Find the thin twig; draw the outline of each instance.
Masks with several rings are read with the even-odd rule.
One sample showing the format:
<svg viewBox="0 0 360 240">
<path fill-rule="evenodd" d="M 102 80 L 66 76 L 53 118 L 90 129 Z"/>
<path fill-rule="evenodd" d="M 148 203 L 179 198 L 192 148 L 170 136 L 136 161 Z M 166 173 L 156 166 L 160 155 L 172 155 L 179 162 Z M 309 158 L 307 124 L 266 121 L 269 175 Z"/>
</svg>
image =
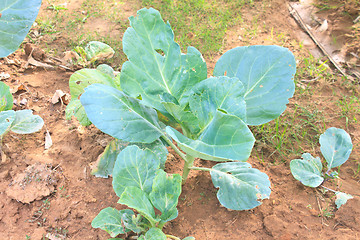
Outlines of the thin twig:
<svg viewBox="0 0 360 240">
<path fill-rule="evenodd" d="M 311 38 L 323 53 L 323 54 L 327 56 L 327 57 L 333 64 L 338 70 L 341 74 L 353 81 L 350 77 L 350 76 L 345 73 L 345 72 L 339 65 L 331 56 L 322 45 L 321 43 L 317 41 L 317 40 L 310 30 L 304 22 L 298 12 L 289 4 L 288 5 L 289 11 L 290 13 L 293 17 L 306 32 Z"/>
</svg>

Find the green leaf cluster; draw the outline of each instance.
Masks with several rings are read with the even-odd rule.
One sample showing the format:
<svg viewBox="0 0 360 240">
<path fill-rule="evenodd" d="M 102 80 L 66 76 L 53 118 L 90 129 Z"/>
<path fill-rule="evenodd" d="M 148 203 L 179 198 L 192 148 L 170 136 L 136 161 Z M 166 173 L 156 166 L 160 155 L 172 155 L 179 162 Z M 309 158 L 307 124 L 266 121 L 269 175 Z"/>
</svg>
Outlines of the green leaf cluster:
<svg viewBox="0 0 360 240">
<path fill-rule="evenodd" d="M 66 110 L 68 120 L 73 115 L 84 125 L 94 124 L 97 128 L 115 138 L 106 148 L 104 153 L 100 156 L 97 168 L 93 172 L 96 176 L 107 177 L 112 174 L 114 190 L 120 198 L 119 202 L 137 210 L 152 227 L 161 225 L 177 216 L 175 205 L 165 206 L 153 200 L 162 198 L 165 193 L 153 189 L 167 189 L 166 194 L 172 194 L 179 179 L 178 175 L 173 176 L 176 182 L 168 180 L 165 173 L 162 169 L 166 160 L 167 151 L 165 146 L 170 146 L 184 161 L 182 179 L 184 183 L 190 170 L 203 170 L 209 172 L 215 187 L 219 189 L 217 196 L 221 204 L 227 208 L 237 210 L 251 209 L 261 204 L 262 200 L 270 197 L 270 182 L 268 176 L 246 163 L 251 153 L 255 139 L 248 126 L 263 124 L 281 115 L 294 92 L 293 76 L 296 70 L 296 63 L 293 55 L 288 49 L 277 46 L 254 46 L 238 47 L 228 51 L 217 62 L 212 77 L 208 78 L 207 66 L 200 52 L 193 47 L 188 47 L 186 53 L 182 53 L 180 47 L 174 40 L 174 35 L 169 23 L 165 23 L 156 9 L 140 9 L 135 17 L 130 17 L 130 26 L 126 31 L 123 38 L 123 50 L 129 59 L 123 65 L 120 73 L 116 76 L 110 67 L 81 70 L 72 75 L 69 82 L 72 99 Z M 218 162 L 213 168 L 199 168 L 193 166 L 195 158 Z M 136 175 L 131 174 L 133 170 L 125 172 L 125 168 L 139 169 Z M 154 215 L 154 207 L 162 212 L 161 216 Z"/>
<path fill-rule="evenodd" d="M 303 184 L 314 188 L 320 186 L 324 182 L 326 178 L 337 178 L 337 172 L 330 173 L 331 169 L 340 166 L 347 161 L 351 153 L 353 145 L 350 136 L 345 130 L 332 127 L 326 130 L 320 137 L 320 150 L 327 164 L 327 169 L 326 173 L 322 173 L 323 167 L 322 163 L 319 157 L 314 158 L 310 153 L 305 153 L 302 155 L 302 159 L 295 159 L 290 162 L 290 168 L 293 176 Z M 336 193 L 337 199 L 335 202 L 338 208 L 342 205 L 346 203 L 347 200 L 352 198 L 351 195 L 331 190 Z"/>
<path fill-rule="evenodd" d="M 21 110 L 17 111 L 11 110 L 13 106 L 13 98 L 11 94 L 8 86 L 4 83 L 0 81 L 0 139 L 2 140 L 3 136 L 8 132 L 11 131 L 18 134 L 28 134 L 33 133 L 40 130 L 44 124 L 43 119 L 39 116 L 32 114 L 32 110 Z"/>
<path fill-rule="evenodd" d="M 117 157 L 113 174 L 113 188 L 119 199 L 118 203 L 126 205 L 131 208 L 136 210 L 138 214 L 129 209 L 119 211 L 113 208 L 109 208 L 103 209 L 93 221 L 91 225 L 95 228 L 100 228 L 106 231 L 113 237 L 126 232 L 131 231 L 136 233 L 141 237 L 143 234 L 146 240 L 148 236 L 155 237 L 165 235 L 161 230 L 165 223 L 176 218 L 178 214 L 177 205 L 179 197 L 181 193 L 181 176 L 177 174 L 169 175 L 160 168 L 161 161 L 155 153 L 148 149 L 143 150 L 134 144 L 125 148 Z M 162 214 L 156 215 L 155 209 L 159 210 Z M 156 239 L 167 239 L 166 238 L 153 238 Z"/>
</svg>

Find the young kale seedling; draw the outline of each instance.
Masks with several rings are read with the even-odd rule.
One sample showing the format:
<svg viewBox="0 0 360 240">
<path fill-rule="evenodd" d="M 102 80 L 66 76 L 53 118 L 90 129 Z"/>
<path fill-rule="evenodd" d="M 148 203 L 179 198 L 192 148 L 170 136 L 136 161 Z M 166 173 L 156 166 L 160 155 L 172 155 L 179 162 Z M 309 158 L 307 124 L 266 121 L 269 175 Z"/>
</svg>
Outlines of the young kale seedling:
<svg viewBox="0 0 360 240">
<path fill-rule="evenodd" d="M 244 210 L 253 208 L 261 204 L 261 200 L 268 198 L 271 192 L 269 177 L 246 162 L 252 150 L 255 138 L 247 125 L 260 125 L 275 119 L 285 110 L 289 98 L 293 96 L 294 90 L 293 76 L 296 68 L 294 56 L 288 49 L 277 46 L 258 46 L 238 47 L 228 51 L 218 60 L 213 73 L 213 77 L 207 78 L 207 67 L 201 53 L 193 47 L 188 47 L 186 54 L 181 53 L 180 47 L 174 40 L 174 35 L 169 23 L 163 21 L 158 11 L 151 8 L 139 10 L 136 17 L 130 17 L 130 26 L 126 31 L 123 38 L 123 49 L 129 60 L 123 64 L 119 78 L 100 69 L 84 69 L 77 72 L 70 78 L 70 87 L 72 98 L 67 110 L 67 117 L 75 116 L 84 125 L 94 124 L 99 129 L 115 138 L 106 148 L 93 174 L 103 177 L 113 176 L 113 186 L 121 202 L 136 210 L 143 216 L 140 221 L 135 214 L 132 222 L 138 227 L 144 225 L 153 232 L 154 226 L 161 230 L 165 220 L 173 220 L 177 215 L 175 200 L 171 210 L 151 199 L 153 191 L 160 191 L 158 185 L 166 185 L 166 194 L 173 194 L 172 198 L 178 199 L 179 175 L 165 178 L 163 170 L 144 170 L 143 165 L 149 167 L 153 157 L 144 156 L 141 152 L 157 156 L 159 163 L 156 168 L 163 169 L 167 153 L 166 145 L 170 146 L 185 161 L 181 180 L 185 182 L 191 170 L 209 171 L 215 187 L 219 189 L 217 196 L 221 204 L 227 208 L 235 210 Z M 104 213 L 92 223 L 94 227 L 102 227 L 112 232 L 112 219 Z M 118 227 L 123 225 L 123 233 L 129 230 L 136 231 L 125 224 L 128 218 L 125 213 L 113 209 L 107 210 L 117 215 Z M 218 162 L 213 168 L 194 167 L 195 158 Z M 130 162 L 130 177 L 122 177 L 123 165 Z M 137 206 L 125 200 L 132 199 L 141 200 Z M 154 215 L 153 211 L 154 207 L 162 212 L 160 216 Z M 143 227 L 142 229 L 138 236 L 147 236 Z M 116 186 L 122 186 L 120 191 Z"/>
<path fill-rule="evenodd" d="M 319 141 L 321 146 L 320 149 L 327 163 L 327 171 L 324 173 L 322 172 L 323 166 L 319 157 L 314 158 L 310 153 L 305 153 L 302 155 L 302 159 L 295 159 L 290 162 L 290 167 L 293 177 L 306 186 L 315 188 L 320 186 L 327 190 L 334 192 L 336 196 L 336 202 L 337 209 L 348 201 L 346 200 L 354 198 L 349 194 L 333 190 L 322 185 L 327 179 L 331 179 L 338 178 L 338 173 L 334 171 L 330 173 L 331 169 L 340 166 L 348 160 L 353 146 L 349 134 L 344 130 L 332 127 L 326 130 L 324 134 L 321 135 Z"/>
</svg>

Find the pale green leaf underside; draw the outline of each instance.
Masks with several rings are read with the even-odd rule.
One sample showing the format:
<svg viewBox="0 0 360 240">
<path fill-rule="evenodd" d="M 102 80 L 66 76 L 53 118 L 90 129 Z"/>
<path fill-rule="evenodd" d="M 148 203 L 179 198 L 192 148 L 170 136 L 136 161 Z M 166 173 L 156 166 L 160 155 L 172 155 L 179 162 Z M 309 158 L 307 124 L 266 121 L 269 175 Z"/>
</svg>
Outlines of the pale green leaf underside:
<svg viewBox="0 0 360 240">
<path fill-rule="evenodd" d="M 0 3 L 0 11 L 1 15 L 0 22 L 0 58 L 6 57 L 17 49 L 23 41 L 31 27 L 37 16 L 41 5 L 41 0 L 2 0 Z"/>
<path fill-rule="evenodd" d="M 321 161 L 319 157 L 314 158 L 311 154 L 307 153 L 302 154 L 302 159 L 297 159 L 293 160 L 290 162 L 290 166 L 291 172 L 295 179 L 299 181 L 303 184 L 310 187 L 317 187 L 325 180 L 322 176 L 322 165 Z"/>
<path fill-rule="evenodd" d="M 86 88 L 80 99 L 88 117 L 95 126 L 102 131 L 118 139 L 129 142 L 134 142 L 151 143 L 158 139 L 163 134 L 158 122 L 157 112 L 150 108 L 140 104 L 139 100 L 133 99 L 125 95 L 123 92 L 109 86 L 98 84 L 93 84 Z"/>
<path fill-rule="evenodd" d="M 82 125 L 86 126 L 91 124 L 90 120 L 88 119 L 84 109 L 79 99 L 84 92 L 86 87 L 94 83 L 98 83 L 114 87 L 116 88 L 117 86 L 115 82 L 111 76 L 99 70 L 95 69 L 82 69 L 72 74 L 69 80 L 69 85 L 71 97 L 71 101 L 66 108 L 66 117 L 69 121 L 74 115 Z"/>
<path fill-rule="evenodd" d="M 119 154 L 122 150 L 128 146 L 135 145 L 142 149 L 148 149 L 155 153 L 160 161 L 160 167 L 164 167 L 168 152 L 167 149 L 159 139 L 154 142 L 149 144 L 143 143 L 132 143 L 126 142 L 116 139 L 109 142 L 104 151 L 99 157 L 97 164 L 91 173 L 97 177 L 108 178 L 108 176 L 112 175 L 115 162 Z"/>
<path fill-rule="evenodd" d="M 237 77 L 244 84 L 245 90 L 245 95 L 247 118 L 246 124 L 250 125 L 260 125 L 276 118 L 285 110 L 288 99 L 293 96 L 295 87 L 293 77 L 296 71 L 296 64 L 294 56 L 288 49 L 277 46 L 247 46 L 245 47 L 238 47 L 230 50 L 221 57 L 216 64 L 214 71 L 214 76 L 220 76 Z"/>
<path fill-rule="evenodd" d="M 11 110 L 6 111 L 0 112 L 0 137 L 5 134 L 6 134 L 10 127 L 12 123 L 15 119 L 15 111 Z"/>
<path fill-rule="evenodd" d="M 260 200 L 269 198 L 271 192 L 270 183 L 268 176 L 257 169 L 251 168 L 250 163 L 238 162 L 229 162 L 225 163 L 220 163 L 214 166 L 210 172 L 214 186 L 219 189 L 217 196 L 221 204 L 227 208 L 234 210 L 246 210 L 254 208 L 261 204 Z"/>
<path fill-rule="evenodd" d="M 347 202 L 347 200 L 352 199 L 353 199 L 353 196 L 352 195 L 341 192 L 336 192 L 336 198 L 335 203 L 337 207 L 337 209 L 338 209 Z"/>
<path fill-rule="evenodd" d="M 11 93 L 10 92 L 10 88 L 5 83 L 1 82 L 0 83 L 0 112 L 2 111 L 11 110 L 13 106 L 13 98 Z"/>
<path fill-rule="evenodd" d="M 12 123 L 10 130 L 15 133 L 20 134 L 28 134 L 33 133 L 39 131 L 43 127 L 44 123 L 43 119 L 39 116 L 37 115 L 33 115 L 32 110 L 20 110 L 15 112 L 15 119 Z"/>
<path fill-rule="evenodd" d="M 182 179 L 180 175 L 176 174 L 168 176 L 166 172 L 162 170 L 158 170 L 156 173 L 156 176 L 153 181 L 152 191 L 149 195 L 151 201 L 154 207 L 162 213 L 160 218 L 164 221 L 171 221 L 177 217 L 177 211 L 176 207 L 178 203 L 178 199 L 181 193 L 181 187 Z"/>
<path fill-rule="evenodd" d="M 186 137 L 176 130 L 170 127 L 166 128 L 167 133 L 176 141 L 181 149 L 192 156 L 207 160 L 220 161 L 246 161 L 250 155 L 255 140 L 251 132 L 245 123 L 240 119 L 234 116 L 224 114 L 220 112 L 216 112 L 214 118 L 202 133 L 196 141 Z"/>
<path fill-rule="evenodd" d="M 328 164 L 328 169 L 340 166 L 347 161 L 351 153 L 353 145 L 349 134 L 345 130 L 332 127 L 326 130 L 324 134 L 321 135 L 319 141 L 321 146 L 320 149 L 324 157 Z"/>
<path fill-rule="evenodd" d="M 126 30 L 123 39 L 123 49 L 129 60 L 123 64 L 120 80 L 122 89 L 129 95 L 133 97 L 141 96 L 144 104 L 153 107 L 166 114 L 167 113 L 160 101 L 159 95 L 166 93 L 173 95 L 176 99 L 180 100 L 185 92 L 198 82 L 206 78 L 207 72 L 205 63 L 199 51 L 189 46 L 187 55 L 182 55 L 179 45 L 174 40 L 174 35 L 170 25 L 165 23 L 157 10 L 151 8 L 138 10 L 136 17 L 130 17 L 130 23 L 131 27 Z M 162 53 L 157 52 L 161 49 Z"/>
<path fill-rule="evenodd" d="M 131 186 L 136 187 L 148 194 L 151 192 L 152 188 L 153 180 L 156 175 L 155 174 L 159 168 L 160 162 L 156 155 L 148 149 L 144 150 L 141 149 L 136 145 L 126 147 L 123 151 L 121 151 L 116 160 L 113 172 L 113 187 L 116 194 L 120 197 L 126 188 Z"/>
<path fill-rule="evenodd" d="M 94 219 L 91 224 L 93 228 L 99 228 L 106 231 L 106 232 L 110 234 L 111 237 L 115 237 L 120 234 L 124 234 L 124 228 L 122 225 L 121 218 L 122 216 L 119 210 L 109 207 L 100 211 L 100 212 Z"/>
<path fill-rule="evenodd" d="M 129 207 L 134 209 L 142 215 L 153 224 L 155 224 L 161 220 L 156 218 L 155 217 L 155 212 L 153 207 L 146 193 L 140 189 L 136 187 L 131 186 L 126 188 L 120 197 L 118 203 L 126 205 Z"/>
</svg>

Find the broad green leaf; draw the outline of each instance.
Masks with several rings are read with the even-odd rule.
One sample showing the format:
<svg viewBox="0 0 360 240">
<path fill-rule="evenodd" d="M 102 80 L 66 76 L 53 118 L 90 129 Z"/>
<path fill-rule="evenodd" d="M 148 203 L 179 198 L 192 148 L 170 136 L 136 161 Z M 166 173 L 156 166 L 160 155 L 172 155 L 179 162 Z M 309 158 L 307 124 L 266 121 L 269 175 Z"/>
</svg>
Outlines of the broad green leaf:
<svg viewBox="0 0 360 240">
<path fill-rule="evenodd" d="M 71 100 L 66 109 L 66 119 L 70 120 L 72 116 L 75 116 L 82 125 L 86 126 L 91 124 L 90 120 L 88 119 L 84 109 L 79 99 L 84 92 L 86 87 L 90 85 L 95 83 L 99 83 L 114 87 L 116 88 L 117 86 L 115 82 L 111 76 L 99 70 L 95 69 L 82 69 L 72 74 L 69 80 L 69 84 L 71 97 Z"/>
<path fill-rule="evenodd" d="M 43 119 L 39 116 L 37 115 L 33 115 L 32 110 L 20 110 L 15 112 L 15 119 L 12 123 L 11 128 L 10 130 L 15 133 L 20 134 L 28 134 L 33 133 L 39 131 L 43 127 L 44 123 Z"/>
<path fill-rule="evenodd" d="M 123 213 L 124 213 L 124 210 L 119 211 L 119 210 L 109 207 L 100 211 L 100 212 L 94 219 L 91 224 L 93 228 L 99 228 L 106 231 L 106 232 L 110 234 L 111 237 L 115 237 L 120 234 L 124 234 L 124 227 L 122 224 L 121 218 Z"/>
<path fill-rule="evenodd" d="M 322 165 L 321 161 L 319 157 L 314 158 L 311 154 L 307 153 L 302 154 L 302 159 L 297 159 L 293 160 L 290 162 L 290 166 L 291 172 L 295 179 L 299 181 L 306 186 L 313 187 L 317 187 L 325 180 L 322 176 Z"/>
<path fill-rule="evenodd" d="M 353 145 L 351 139 L 349 135 L 345 130 L 332 127 L 326 130 L 324 134 L 321 135 L 319 141 L 321 146 L 320 149 L 324 157 L 328 164 L 328 169 L 340 166 L 347 161 L 351 153 Z"/>
<path fill-rule="evenodd" d="M 337 192 L 335 193 L 336 197 L 335 203 L 337 207 L 337 209 L 338 209 L 348 201 L 346 200 L 353 199 L 353 196 L 352 195 L 341 192 Z"/>
<path fill-rule="evenodd" d="M 200 127 L 200 123 L 197 117 L 191 112 L 187 110 L 180 106 L 178 102 L 172 95 L 164 93 L 161 97 L 161 102 L 167 111 L 182 127 L 184 129 L 187 131 L 187 134 L 191 134 L 195 135 L 199 133 L 201 129 Z"/>
<path fill-rule="evenodd" d="M 163 233 L 161 229 L 154 227 L 150 229 L 145 233 L 145 238 L 143 239 L 148 240 L 167 240 L 167 238 L 165 234 Z"/>
<path fill-rule="evenodd" d="M 254 208 L 261 204 L 260 200 L 269 198 L 271 192 L 270 183 L 268 176 L 257 169 L 252 168 L 249 163 L 241 162 L 229 162 L 225 163 L 220 163 L 214 166 L 210 172 L 214 186 L 219 189 L 217 196 L 221 204 L 227 208 L 234 210 L 246 210 Z"/>
<path fill-rule="evenodd" d="M 113 174 L 113 187 L 116 194 L 120 197 L 126 188 L 131 186 L 139 188 L 147 194 L 151 192 L 153 181 L 156 173 L 159 168 L 160 162 L 156 155 L 151 151 L 147 149 L 145 150 L 140 149 L 138 146 L 134 145 L 125 148 L 118 156 L 114 167 Z"/>
<path fill-rule="evenodd" d="M 1 82 L 0 83 L 0 112 L 8 110 L 11 110 L 13 106 L 13 98 L 11 93 L 10 92 L 10 88 L 5 83 Z M 1 21 L 1 17 L 0 19 Z"/>
<path fill-rule="evenodd" d="M 86 55 L 87 60 L 91 62 L 94 62 L 98 60 L 103 60 L 111 58 L 114 54 L 115 53 L 113 49 L 108 45 L 104 43 L 96 41 L 92 41 L 88 43 L 84 50 Z"/>
<path fill-rule="evenodd" d="M 98 84 L 94 84 L 89 86 L 80 98 L 81 102 L 85 109 L 87 115 L 91 122 L 100 130 L 116 138 L 124 141 L 133 142 L 151 143 L 158 139 L 162 135 L 162 131 L 159 125 L 157 113 L 155 110 L 140 104 L 139 100 L 130 98 L 121 91 L 105 85 Z"/>
<path fill-rule="evenodd" d="M 236 78 L 223 77 L 212 77 L 205 80 L 199 83 L 192 88 L 190 97 L 189 98 L 190 111 L 194 113 L 202 124 L 202 127 L 207 126 L 214 116 L 219 109 L 224 112 L 228 114 L 236 116 L 246 122 L 246 106 L 244 98 L 244 87 L 240 80 Z"/>
<path fill-rule="evenodd" d="M 0 138 L 5 134 L 6 134 L 8 130 L 9 130 L 11 125 L 15 119 L 15 111 L 11 110 L 7 110 L 9 111 L 4 111 L 0 112 Z"/>
<path fill-rule="evenodd" d="M 246 161 L 249 157 L 254 144 L 255 140 L 251 132 L 247 126 L 242 120 L 235 116 L 224 114 L 218 111 L 210 123 L 201 134 L 196 141 L 186 137 L 171 127 L 166 128 L 167 133 L 177 142 L 179 147 L 185 152 L 191 155 L 191 156 L 201 158 L 206 160 L 221 161 Z"/>
<path fill-rule="evenodd" d="M 214 71 L 214 76 L 220 76 L 237 77 L 244 84 L 245 90 L 244 96 L 246 101 L 247 125 L 258 125 L 263 124 L 278 117 L 285 109 L 289 99 L 293 96 L 295 87 L 293 77 L 296 71 L 296 64 L 294 56 L 288 49 L 277 46 L 248 46 L 244 47 L 238 47 L 230 50 L 221 57 L 216 64 Z"/>
<path fill-rule="evenodd" d="M 129 60 L 123 64 L 120 78 L 121 86 L 125 93 L 135 98 L 140 95 L 144 104 L 153 107 L 157 109 L 166 115 L 167 113 L 160 101 L 159 95 L 168 93 L 180 100 L 185 92 L 197 83 L 206 78 L 207 74 L 206 64 L 199 51 L 192 47 L 187 48 L 187 54 L 182 54 L 179 45 L 174 40 L 174 35 L 170 25 L 165 23 L 157 10 L 151 8 L 149 9 L 142 9 L 137 12 L 137 17 L 129 17 L 131 27 L 126 30 L 123 39 L 123 50 Z"/>
<path fill-rule="evenodd" d="M 153 207 L 146 193 L 140 189 L 136 187 L 131 186 L 126 188 L 120 197 L 118 203 L 126 205 L 131 208 L 135 209 L 135 210 L 146 218 L 154 227 L 157 222 L 161 221 L 155 217 L 155 212 Z"/>
<path fill-rule="evenodd" d="M 0 3 L 0 14 L 1 12 L 0 21 L 0 58 L 6 57 L 17 49 L 23 41 L 30 29 L 38 14 L 41 4 L 41 0 L 2 0 Z"/>
<path fill-rule="evenodd" d="M 162 213 L 160 218 L 165 222 L 170 221 L 176 218 L 178 214 L 176 207 L 178 203 L 178 199 L 181 193 L 181 189 L 182 179 L 180 175 L 176 174 L 167 176 L 166 172 L 162 170 L 158 170 L 156 173 L 156 176 L 153 181 L 152 191 L 149 195 L 151 201 L 154 207 Z"/>
<path fill-rule="evenodd" d="M 115 140 L 110 141 L 106 147 L 103 153 L 98 158 L 97 166 L 93 169 L 92 174 L 97 177 L 108 178 L 108 176 L 112 175 L 115 162 L 119 154 L 122 150 L 128 146 L 135 145 L 142 149 L 149 149 L 156 154 L 160 161 L 160 167 L 164 168 L 168 152 L 166 148 L 163 143 L 159 140 L 154 141 L 154 142 L 149 144 L 139 143 L 133 143 L 125 142 L 117 139 L 113 139 Z"/>
</svg>

